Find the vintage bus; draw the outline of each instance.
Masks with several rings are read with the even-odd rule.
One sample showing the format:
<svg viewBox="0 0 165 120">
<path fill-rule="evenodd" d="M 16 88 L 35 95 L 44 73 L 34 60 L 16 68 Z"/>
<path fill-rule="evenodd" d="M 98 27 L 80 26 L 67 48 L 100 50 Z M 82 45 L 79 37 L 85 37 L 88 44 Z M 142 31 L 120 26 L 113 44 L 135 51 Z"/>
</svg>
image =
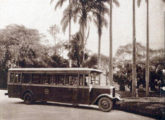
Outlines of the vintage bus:
<svg viewBox="0 0 165 120">
<path fill-rule="evenodd" d="M 101 86 L 100 83 L 100 74 L 102 73 L 100 70 L 88 68 L 11 68 L 8 72 L 8 96 L 10 97 L 23 99 L 26 104 L 29 104 L 36 101 L 45 101 L 43 102 L 49 101 L 67 103 L 75 104 L 79 104 L 98 105 L 101 110 L 104 111 L 110 111 L 116 101 L 120 100 L 120 96 L 119 95 L 115 93 L 115 88 L 111 86 Z"/>
</svg>

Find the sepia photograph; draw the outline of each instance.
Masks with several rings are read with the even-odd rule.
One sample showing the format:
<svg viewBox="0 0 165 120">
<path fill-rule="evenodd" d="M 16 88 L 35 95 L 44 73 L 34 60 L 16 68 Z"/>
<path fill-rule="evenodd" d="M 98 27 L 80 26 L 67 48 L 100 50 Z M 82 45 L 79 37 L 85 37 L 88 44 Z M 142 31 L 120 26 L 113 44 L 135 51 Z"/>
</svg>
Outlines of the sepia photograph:
<svg viewBox="0 0 165 120">
<path fill-rule="evenodd" d="M 0 0 L 0 120 L 92 120 L 165 120 L 165 0 Z"/>
</svg>

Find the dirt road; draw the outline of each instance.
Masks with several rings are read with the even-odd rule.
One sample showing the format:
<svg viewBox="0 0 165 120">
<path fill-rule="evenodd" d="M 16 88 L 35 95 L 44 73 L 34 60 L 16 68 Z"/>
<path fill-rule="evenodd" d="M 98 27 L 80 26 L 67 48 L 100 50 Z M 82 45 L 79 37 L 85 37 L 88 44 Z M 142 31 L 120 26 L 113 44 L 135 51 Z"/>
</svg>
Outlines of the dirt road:
<svg viewBox="0 0 165 120">
<path fill-rule="evenodd" d="M 8 96 L 5 96 L 4 93 L 8 91 L 2 90 L 0 90 L 0 120 L 152 120 L 152 118 L 150 118 L 134 114 L 116 110 L 112 110 L 111 112 L 103 112 L 98 110 L 97 107 L 89 106 L 84 106 L 74 107 L 70 105 L 63 105 L 55 103 L 50 103 L 44 104 L 38 103 L 31 105 L 25 105 L 21 99 L 12 98 L 8 98 Z"/>
</svg>

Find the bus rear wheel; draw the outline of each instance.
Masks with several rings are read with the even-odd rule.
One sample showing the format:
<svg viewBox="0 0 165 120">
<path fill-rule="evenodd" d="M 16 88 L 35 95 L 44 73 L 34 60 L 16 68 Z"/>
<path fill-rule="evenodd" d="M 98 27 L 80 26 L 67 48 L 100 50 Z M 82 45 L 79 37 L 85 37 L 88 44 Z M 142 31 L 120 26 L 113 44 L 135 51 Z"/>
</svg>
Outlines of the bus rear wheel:
<svg viewBox="0 0 165 120">
<path fill-rule="evenodd" d="M 24 103 L 27 104 L 31 104 L 33 100 L 32 98 L 32 94 L 30 93 L 25 93 L 24 98 Z"/>
<path fill-rule="evenodd" d="M 101 97 L 98 103 L 99 109 L 103 111 L 103 112 L 107 112 L 111 111 L 112 107 L 113 107 L 113 103 L 112 100 L 106 97 L 102 97 L 102 99 Z"/>
</svg>

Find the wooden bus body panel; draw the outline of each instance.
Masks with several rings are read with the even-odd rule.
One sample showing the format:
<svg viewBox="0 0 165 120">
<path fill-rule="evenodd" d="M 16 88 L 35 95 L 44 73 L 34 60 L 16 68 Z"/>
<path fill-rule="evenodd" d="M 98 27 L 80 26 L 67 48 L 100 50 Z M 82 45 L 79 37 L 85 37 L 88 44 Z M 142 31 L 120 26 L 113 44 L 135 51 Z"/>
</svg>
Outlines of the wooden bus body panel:
<svg viewBox="0 0 165 120">
<path fill-rule="evenodd" d="M 11 83 L 9 79 L 11 77 L 8 77 L 8 93 L 9 97 L 19 98 L 23 99 L 24 95 L 26 92 L 30 92 L 32 95 L 34 100 L 37 101 L 50 101 L 68 103 L 87 104 L 93 104 L 93 101 L 95 101 L 99 95 L 104 94 L 108 94 L 108 95 L 112 94 L 112 92 L 109 86 L 102 87 L 100 86 L 91 86 L 93 87 L 87 86 L 83 86 L 75 85 L 77 86 L 71 85 L 66 86 L 64 85 L 43 84 L 39 84 L 27 83 L 22 83 L 21 81 L 18 83 Z M 41 71 L 33 70 L 35 71 L 30 71 L 30 69 L 27 71 L 22 71 L 21 73 L 21 69 L 17 69 L 13 70 L 9 70 L 9 75 L 7 76 L 10 76 L 10 73 L 19 73 L 17 74 L 27 73 L 32 74 L 37 73 L 50 74 L 57 74 L 57 72 L 55 72 L 54 72 L 52 68 L 51 71 Z M 92 71 L 89 70 L 95 70 L 93 69 L 82 69 L 85 71 L 80 71 L 76 73 L 77 75 L 82 74 L 86 74 Z M 72 71 L 66 70 L 65 73 L 70 74 L 68 73 L 74 74 L 77 69 L 74 71 Z M 96 71 L 94 72 L 98 72 L 100 71 Z M 62 73 L 60 72 L 58 72 L 58 73 Z"/>
</svg>

